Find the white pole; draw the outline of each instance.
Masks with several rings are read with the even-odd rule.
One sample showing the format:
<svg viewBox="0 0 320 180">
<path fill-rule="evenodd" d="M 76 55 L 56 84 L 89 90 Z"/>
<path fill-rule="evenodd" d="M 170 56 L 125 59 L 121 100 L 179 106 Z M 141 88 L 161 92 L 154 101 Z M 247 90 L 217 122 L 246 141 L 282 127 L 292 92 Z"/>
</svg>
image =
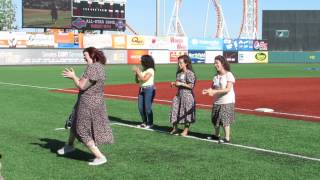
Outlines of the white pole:
<svg viewBox="0 0 320 180">
<path fill-rule="evenodd" d="M 205 38 L 207 33 L 207 28 L 208 18 L 209 12 L 210 0 L 208 0 L 207 10 L 206 15 L 205 22 L 204 31 L 203 38 Z"/>
<path fill-rule="evenodd" d="M 160 0 L 156 0 L 156 36 L 159 36 L 160 32 L 160 23 L 159 25 L 160 21 L 159 22 L 160 14 Z"/>
</svg>

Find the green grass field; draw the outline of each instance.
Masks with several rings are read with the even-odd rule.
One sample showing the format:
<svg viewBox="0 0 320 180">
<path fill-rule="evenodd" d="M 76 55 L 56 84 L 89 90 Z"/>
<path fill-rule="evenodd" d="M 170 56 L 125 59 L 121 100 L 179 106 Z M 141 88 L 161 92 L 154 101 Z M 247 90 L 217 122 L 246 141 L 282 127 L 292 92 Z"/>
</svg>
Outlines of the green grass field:
<svg viewBox="0 0 320 180">
<path fill-rule="evenodd" d="M 0 171 L 4 179 L 12 180 L 59 179 L 164 179 L 238 179 L 319 179 L 320 175 L 320 123 L 311 122 L 242 114 L 236 113 L 236 121 L 232 126 L 232 144 L 266 149 L 279 152 L 295 154 L 315 158 L 315 161 L 286 155 L 260 151 L 236 146 L 222 145 L 216 143 L 170 135 L 166 133 L 154 132 L 112 124 L 115 138 L 115 144 L 102 146 L 102 151 L 107 154 L 108 163 L 98 167 L 89 167 L 86 162 L 92 157 L 87 149 L 81 143 L 76 143 L 77 151 L 65 157 L 56 156 L 56 150 L 62 146 L 68 135 L 68 131 L 64 130 L 57 131 L 53 129 L 62 127 L 76 99 L 76 95 L 49 92 L 48 89 L 38 87 L 63 88 L 72 88 L 73 84 L 70 80 L 62 78 L 61 73 L 65 66 L 1 66 L 0 71 L 0 115 L 0 153 L 4 156 L 1 160 L 3 167 Z M 320 67 L 320 64 L 232 64 L 232 70 L 237 78 L 296 77 L 320 77 L 319 71 L 309 71 L 304 69 L 310 67 Z M 134 124 L 140 121 L 136 102 L 113 99 L 106 99 L 109 118 L 114 122 L 128 124 Z M 106 84 L 113 84 L 134 83 L 130 65 L 107 65 L 106 72 L 108 77 Z M 197 113 L 197 121 L 191 128 L 191 133 L 203 136 L 209 135 L 212 131 L 212 126 L 210 120 L 210 111 L 199 109 Z M 171 108 L 167 105 L 160 105 L 153 105 L 155 123 L 159 129 L 169 130 L 168 114 Z M 157 65 L 156 81 L 160 82 L 175 80 L 176 65 Z M 199 80 L 210 80 L 214 72 L 212 65 L 193 65 Z M 74 66 L 79 76 L 82 72 L 85 66 Z M 3 82 L 36 86 L 32 87 L 3 84 Z"/>
</svg>

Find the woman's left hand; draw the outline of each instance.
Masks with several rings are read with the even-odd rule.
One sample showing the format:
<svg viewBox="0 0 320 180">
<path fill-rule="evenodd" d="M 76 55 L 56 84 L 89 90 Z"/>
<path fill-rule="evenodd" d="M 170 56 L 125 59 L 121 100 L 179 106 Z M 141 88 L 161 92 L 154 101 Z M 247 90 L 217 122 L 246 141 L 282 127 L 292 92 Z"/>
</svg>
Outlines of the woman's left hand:
<svg viewBox="0 0 320 180">
<path fill-rule="evenodd" d="M 74 72 L 73 68 L 65 68 L 65 69 L 62 74 L 64 76 L 62 77 L 73 79 L 75 76 L 75 70 Z"/>
</svg>

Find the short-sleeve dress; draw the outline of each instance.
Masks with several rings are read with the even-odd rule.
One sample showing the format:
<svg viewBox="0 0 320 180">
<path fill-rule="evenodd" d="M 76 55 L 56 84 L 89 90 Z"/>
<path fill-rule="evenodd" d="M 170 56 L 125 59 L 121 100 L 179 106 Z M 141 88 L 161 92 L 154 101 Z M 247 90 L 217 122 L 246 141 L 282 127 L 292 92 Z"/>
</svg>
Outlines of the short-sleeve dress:
<svg viewBox="0 0 320 180">
<path fill-rule="evenodd" d="M 109 144 L 113 142 L 113 136 L 112 131 L 108 117 L 105 104 L 104 97 L 104 86 L 105 74 L 104 65 L 97 62 L 92 64 L 88 65 L 82 77 L 88 79 L 93 84 L 88 89 L 84 90 L 80 90 L 75 108 L 75 114 L 71 129 L 79 141 L 80 141 L 86 144 L 90 141 L 94 141 L 95 145 Z"/>
<path fill-rule="evenodd" d="M 196 115 L 195 100 L 194 96 L 193 89 L 195 85 L 196 79 L 194 72 L 187 70 L 186 72 L 182 72 L 178 73 L 175 80 L 184 83 L 192 85 L 192 89 L 187 88 L 183 87 L 178 87 L 177 93 L 175 97 L 173 98 L 171 110 L 170 115 L 170 123 L 175 124 L 177 124 L 194 123 L 196 119 Z"/>
</svg>

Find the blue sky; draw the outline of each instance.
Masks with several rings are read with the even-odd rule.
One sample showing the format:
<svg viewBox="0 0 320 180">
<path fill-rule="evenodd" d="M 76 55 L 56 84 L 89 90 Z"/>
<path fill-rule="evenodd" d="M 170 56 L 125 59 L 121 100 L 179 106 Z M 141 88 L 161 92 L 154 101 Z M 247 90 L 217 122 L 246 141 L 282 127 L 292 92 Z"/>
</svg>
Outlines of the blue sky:
<svg viewBox="0 0 320 180">
<path fill-rule="evenodd" d="M 154 35 L 156 30 L 156 0 L 127 0 L 126 9 L 126 19 L 130 26 L 137 32 L 142 35 Z M 184 0 L 181 8 L 180 17 L 184 29 L 188 37 L 203 37 L 204 33 L 204 29 L 208 0 Z M 261 35 L 262 15 L 263 10 L 320 10 L 320 0 L 259 0 L 259 35 Z M 220 0 L 222 7 L 226 23 L 231 37 L 234 38 L 238 37 L 239 32 L 242 19 L 242 0 Z M 161 0 L 160 34 L 165 35 L 172 11 L 174 3 L 174 0 Z M 215 36 L 215 23 L 216 25 L 215 11 L 212 3 L 211 2 L 210 7 L 207 32 L 206 36 L 211 37 Z M 17 6 L 17 23 L 20 28 L 21 26 L 21 4 L 22 0 L 12 0 Z"/>
</svg>

